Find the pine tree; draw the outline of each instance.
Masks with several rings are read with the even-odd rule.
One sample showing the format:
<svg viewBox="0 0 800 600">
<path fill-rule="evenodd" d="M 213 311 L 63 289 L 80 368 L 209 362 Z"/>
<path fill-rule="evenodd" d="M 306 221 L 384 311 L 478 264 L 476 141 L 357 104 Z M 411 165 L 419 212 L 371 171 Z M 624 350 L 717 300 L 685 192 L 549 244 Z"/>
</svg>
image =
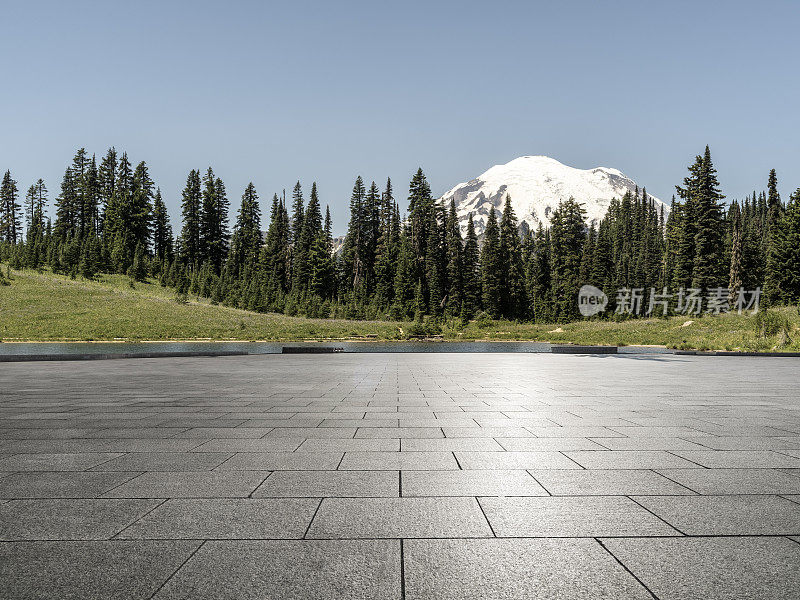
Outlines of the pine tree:
<svg viewBox="0 0 800 600">
<path fill-rule="evenodd" d="M 527 303 L 525 285 L 525 276 L 518 222 L 512 206 L 510 196 L 507 194 L 500 224 L 500 247 L 502 284 L 501 303 L 501 312 L 507 319 L 520 319 L 525 317 L 527 312 Z"/>
<path fill-rule="evenodd" d="M 528 279 L 531 292 L 534 318 L 537 322 L 544 322 L 552 318 L 551 293 L 551 263 L 550 258 L 551 254 L 549 230 L 545 231 L 541 222 L 540 221 L 534 239 L 534 252 L 530 263 Z"/>
<path fill-rule="evenodd" d="M 359 299 L 365 299 L 366 291 L 365 253 L 365 245 L 367 240 L 365 210 L 366 191 L 362 178 L 358 176 L 354 185 L 350 203 L 350 219 L 342 250 L 342 258 L 345 277 L 345 292 L 354 292 Z"/>
<path fill-rule="evenodd" d="M 166 207 L 162 199 L 161 191 L 159 187 L 156 191 L 153 203 L 153 251 L 156 258 L 160 261 L 172 261 L 173 257 L 173 239 L 172 229 Z"/>
<path fill-rule="evenodd" d="M 585 212 L 580 204 L 571 198 L 565 202 L 561 202 L 551 218 L 551 288 L 553 300 L 553 317 L 558 321 L 567 321 L 577 319 L 579 315 L 577 297 L 580 286 L 580 274 L 581 252 L 584 244 L 586 227 L 584 221 Z"/>
<path fill-rule="evenodd" d="M 102 160 L 98 169 L 97 185 L 99 196 L 98 202 L 99 206 L 98 230 L 101 234 L 105 234 L 104 230 L 108 208 L 114 196 L 116 188 L 117 168 L 117 154 L 115 148 L 110 148 Z"/>
<path fill-rule="evenodd" d="M 428 298 L 427 283 L 424 278 L 425 268 L 425 260 L 427 255 L 426 244 L 429 237 L 428 225 L 432 222 L 431 216 L 435 214 L 435 202 L 432 196 L 430 186 L 421 168 L 419 168 L 410 182 L 408 202 L 409 202 L 408 215 L 413 253 L 415 260 L 415 276 L 419 278 L 423 297 Z"/>
<path fill-rule="evenodd" d="M 261 214 L 256 189 L 251 181 L 247 186 L 242 196 L 240 208 L 238 212 L 228 256 L 228 267 L 234 277 L 250 276 L 255 268 L 258 259 L 262 241 L 261 228 Z"/>
<path fill-rule="evenodd" d="M 326 210 L 323 235 L 326 260 L 324 264 L 324 270 L 322 280 L 323 293 L 319 294 L 326 298 L 331 298 L 335 297 L 337 287 L 336 284 L 336 262 L 334 254 L 334 246 L 332 224 L 329 207 L 330 206 L 326 205 Z"/>
<path fill-rule="evenodd" d="M 780 266 L 781 274 L 779 278 L 784 294 L 784 302 L 796 304 L 800 302 L 800 187 L 790 197 L 788 204 L 781 218 L 782 228 L 784 235 L 784 259 Z"/>
<path fill-rule="evenodd" d="M 56 210 L 55 215 L 54 236 L 62 243 L 71 237 L 77 236 L 78 226 L 78 214 L 76 184 L 71 167 L 67 167 L 61 185 L 61 192 L 55 202 Z"/>
<path fill-rule="evenodd" d="M 452 198 L 445 222 L 446 275 L 447 285 L 446 305 L 450 315 L 457 315 L 461 314 L 464 297 L 463 266 L 463 242 L 461 236 L 459 223 L 454 201 Z"/>
<path fill-rule="evenodd" d="M 191 268 L 198 268 L 202 258 L 201 247 L 201 220 L 202 198 L 200 174 L 198 170 L 191 170 L 188 176 L 186 185 L 182 194 L 182 207 L 183 225 L 181 233 L 181 249 L 187 265 Z"/>
<path fill-rule="evenodd" d="M 75 215 L 75 234 L 79 240 L 83 240 L 86 236 L 90 225 L 91 219 L 88 197 L 87 174 L 89 167 L 89 159 L 85 148 L 80 148 L 76 153 L 73 159 L 71 170 L 74 188 L 74 199 L 73 199 Z"/>
<path fill-rule="evenodd" d="M 423 313 L 428 313 L 438 316 L 442 314 L 444 298 L 444 270 L 443 266 L 444 260 L 442 244 L 436 213 L 432 212 L 429 217 L 430 221 L 427 227 L 428 237 L 426 244 L 426 253 L 424 265 L 424 278 L 420 282 L 425 281 L 426 285 L 422 287 L 423 298 L 420 308 Z M 427 287 L 427 298 L 425 293 Z"/>
<path fill-rule="evenodd" d="M 293 254 L 293 288 L 297 291 L 302 293 L 310 288 L 316 288 L 316 292 L 320 292 L 322 281 L 316 281 L 312 287 L 310 278 L 313 272 L 320 276 L 325 272 L 325 255 L 325 244 L 321 211 L 316 182 L 313 181 L 309 201 L 302 219 L 302 228 L 296 241 Z"/>
<path fill-rule="evenodd" d="M 22 232 L 20 218 L 21 207 L 18 201 L 18 191 L 17 182 L 12 178 L 9 169 L 4 174 L 0 188 L 0 221 L 0 239 L 12 244 L 16 244 L 21 238 Z"/>
<path fill-rule="evenodd" d="M 503 276 L 503 259 L 501 251 L 499 226 L 497 222 L 496 214 L 493 205 L 490 210 L 484 234 L 483 245 L 481 251 L 481 273 L 482 303 L 485 311 L 493 318 L 500 318 L 502 314 Z"/>
<path fill-rule="evenodd" d="M 466 321 L 470 319 L 481 309 L 481 276 L 479 246 L 471 212 L 468 218 L 466 237 L 464 245 L 462 274 L 463 284 L 462 318 Z"/>
<path fill-rule="evenodd" d="M 124 211 L 124 225 L 127 231 L 129 242 L 129 253 L 134 256 L 137 245 L 141 245 L 146 254 L 150 244 L 154 189 L 155 185 L 150 176 L 147 164 L 143 161 L 137 165 L 134 171 L 131 183 L 131 192 L 128 205 Z"/>
<path fill-rule="evenodd" d="M 214 175 L 213 170 L 209 167 L 203 179 L 202 207 L 200 220 L 201 260 L 208 261 L 214 274 L 219 276 L 228 252 L 230 235 L 228 228 L 229 203 L 224 183 L 220 178 Z"/>
<path fill-rule="evenodd" d="M 694 241 L 694 257 L 692 273 L 692 287 L 706 291 L 719 287 L 722 280 L 724 224 L 722 208 L 720 202 L 725 197 L 721 193 L 708 146 L 701 161 L 695 188 L 696 192 L 694 207 L 695 226 L 696 230 Z"/>
<path fill-rule="evenodd" d="M 301 184 L 298 180 L 294 187 L 292 195 L 292 208 L 291 231 L 291 242 L 294 246 L 299 241 L 302 231 L 304 215 L 304 201 Z"/>
<path fill-rule="evenodd" d="M 387 184 L 381 199 L 381 204 L 379 214 L 379 236 L 377 242 L 375 254 L 375 300 L 378 307 L 384 309 L 390 307 L 393 301 L 394 293 L 394 280 L 396 273 L 396 262 L 398 250 L 398 243 L 399 223 L 395 224 L 394 215 L 394 201 L 392 195 L 391 179 L 387 179 Z"/>
<path fill-rule="evenodd" d="M 290 287 L 290 252 L 291 224 L 284 200 L 279 200 L 276 194 L 273 198 L 270 223 L 260 258 L 261 267 L 266 274 L 265 293 L 267 303 L 275 308 L 279 307 Z"/>
<path fill-rule="evenodd" d="M 410 228 L 404 228 L 401 232 L 398 245 L 399 249 L 394 284 L 394 299 L 391 313 L 394 318 L 403 319 L 412 314 L 414 309 L 413 305 L 417 283 L 416 270 L 416 265 Z"/>
<path fill-rule="evenodd" d="M 729 302 L 733 302 L 737 294 L 743 283 L 742 278 L 742 218 L 738 203 L 733 203 L 729 210 L 732 222 L 732 233 L 730 257 L 729 280 L 728 288 L 729 292 L 728 296 Z"/>
</svg>

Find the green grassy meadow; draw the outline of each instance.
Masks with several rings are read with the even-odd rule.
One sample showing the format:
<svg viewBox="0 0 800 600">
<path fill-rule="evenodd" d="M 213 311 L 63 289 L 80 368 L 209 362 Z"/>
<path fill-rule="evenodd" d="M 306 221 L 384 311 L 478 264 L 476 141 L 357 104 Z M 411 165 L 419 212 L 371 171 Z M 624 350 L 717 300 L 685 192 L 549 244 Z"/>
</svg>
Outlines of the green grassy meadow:
<svg viewBox="0 0 800 600">
<path fill-rule="evenodd" d="M 9 285 L 0 286 L 0 337 L 4 342 L 25 341 L 200 340 L 253 340 L 276 341 L 303 340 L 401 340 L 414 330 L 413 324 L 389 321 L 361 321 L 334 319 L 311 319 L 274 314 L 263 314 L 211 304 L 206 300 L 193 298 L 181 303 L 173 291 L 154 282 L 130 284 L 127 276 L 103 275 L 96 280 L 72 279 L 45 271 L 12 270 Z M 731 314 L 693 318 L 677 317 L 615 321 L 589 320 L 565 324 L 540 324 L 499 321 L 470 322 L 466 325 L 451 321 L 442 325 L 441 339 L 451 341 L 494 340 L 519 340 L 577 344 L 654 345 L 685 349 L 768 351 L 800 351 L 800 313 L 793 307 L 770 311 L 781 323 L 781 327 L 760 329 L 755 316 Z"/>
</svg>

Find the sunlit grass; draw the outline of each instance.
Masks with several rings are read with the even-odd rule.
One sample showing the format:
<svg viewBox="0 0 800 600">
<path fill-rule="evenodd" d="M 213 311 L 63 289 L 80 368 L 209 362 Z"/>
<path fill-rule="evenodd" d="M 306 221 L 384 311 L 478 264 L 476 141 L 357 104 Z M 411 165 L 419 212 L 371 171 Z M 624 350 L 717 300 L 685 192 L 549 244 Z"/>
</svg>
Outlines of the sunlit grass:
<svg viewBox="0 0 800 600">
<path fill-rule="evenodd" d="M 0 338 L 6 341 L 177 340 L 209 339 L 214 340 L 265 340 L 360 339 L 397 340 L 409 330 L 409 324 L 386 321 L 365 321 L 310 319 L 274 314 L 263 314 L 210 304 L 207 300 L 192 298 L 186 303 L 177 302 L 174 290 L 162 287 L 153 281 L 130 286 L 130 279 L 121 275 L 103 275 L 92 281 L 30 270 L 14 270 L 10 286 L 0 286 Z M 796 308 L 782 308 L 781 312 L 789 322 L 788 335 L 759 336 L 752 315 L 727 314 L 722 316 L 682 317 L 620 321 L 589 320 L 565 324 L 539 324 L 498 321 L 462 325 L 455 321 L 445 324 L 441 336 L 446 340 L 524 340 L 563 343 L 623 345 L 657 345 L 672 348 L 759 351 L 775 350 L 800 351 L 800 315 Z"/>
</svg>

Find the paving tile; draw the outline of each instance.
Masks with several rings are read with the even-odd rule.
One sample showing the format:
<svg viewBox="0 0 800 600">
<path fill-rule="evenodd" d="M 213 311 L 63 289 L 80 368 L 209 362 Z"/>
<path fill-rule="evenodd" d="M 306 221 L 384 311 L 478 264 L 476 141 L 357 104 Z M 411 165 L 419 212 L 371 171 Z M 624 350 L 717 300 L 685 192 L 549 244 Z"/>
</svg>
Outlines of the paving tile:
<svg viewBox="0 0 800 600">
<path fill-rule="evenodd" d="M 668 450 L 705 450 L 703 446 L 680 438 L 670 437 L 632 437 L 628 438 L 593 438 L 593 440 L 603 448 L 610 450 L 643 450 L 647 451 Z M 585 448 L 576 448 L 576 450 L 582 450 Z M 572 450 L 568 448 L 564 450 Z"/>
<path fill-rule="evenodd" d="M 297 451 L 304 452 L 342 452 L 365 451 L 381 451 L 396 452 L 400 450 L 400 439 L 308 439 L 303 442 Z"/>
<path fill-rule="evenodd" d="M 785 538 L 743 537 L 718 537 L 714 538 L 669 538 L 607 539 L 602 542 L 629 570 L 661 600 L 730 600 L 734 599 L 761 600 L 795 600 L 800 586 L 800 546 Z"/>
<path fill-rule="evenodd" d="M 462 469 L 502 469 L 506 470 L 521 469 L 580 469 L 581 467 L 562 453 L 556 452 L 456 452 L 455 454 Z"/>
<path fill-rule="evenodd" d="M 675 530 L 631 500 L 623 497 L 482 497 L 480 502 L 497 537 L 574 537 L 678 535 Z"/>
<path fill-rule="evenodd" d="M 309 600 L 356 599 L 363 600 L 401 600 L 400 543 L 396 540 L 304 540 L 300 541 L 211 541 L 206 543 L 155 596 L 155 600 L 203 600 L 280 599 L 287 598 Z"/>
<path fill-rule="evenodd" d="M 112 440 L 90 439 L 14 439 L 6 442 L 3 448 L 4 455 L 25 453 L 34 454 L 63 454 L 80 453 L 107 452 L 109 444 Z"/>
<path fill-rule="evenodd" d="M 460 470 L 456 471 L 401 471 L 403 496 L 407 497 L 482 496 L 534 496 L 547 495 L 546 491 L 524 470 Z"/>
<path fill-rule="evenodd" d="M 195 427 L 178 434 L 174 437 L 179 439 L 184 438 L 217 439 L 258 439 L 263 437 L 270 432 L 273 428 L 263 428 L 241 427 L 232 428 L 228 427 Z M 304 436 L 295 436 L 299 438 Z"/>
<path fill-rule="evenodd" d="M 690 490 L 650 470 L 635 470 L 631 469 L 609 470 L 592 469 L 586 470 L 559 470 L 538 469 L 529 471 L 549 493 L 555 496 L 588 496 L 647 495 L 694 494 Z M 698 468 L 685 471 L 706 471 Z"/>
<path fill-rule="evenodd" d="M 658 472 L 700 494 L 713 495 L 736 494 L 783 494 L 800 493 L 800 478 L 774 469 L 663 469 Z"/>
<path fill-rule="evenodd" d="M 222 471 L 235 470 L 275 471 L 284 470 L 335 470 L 341 461 L 343 456 L 341 452 L 336 453 L 284 452 L 262 452 L 258 453 L 238 453 L 217 468 Z"/>
<path fill-rule="evenodd" d="M 146 472 L 106 493 L 103 497 L 116 498 L 246 498 L 269 476 L 270 471 L 219 471 L 203 472 L 184 471 L 180 472 Z"/>
<path fill-rule="evenodd" d="M 620 433 L 608 428 L 599 426 L 563 426 L 561 427 L 525 427 L 531 434 L 538 438 L 572 438 L 583 437 L 587 438 L 600 437 L 624 437 L 624 434 Z"/>
<path fill-rule="evenodd" d="M 422 428 L 405 427 L 391 428 L 376 428 L 360 427 L 354 437 L 367 439 L 384 438 L 423 439 L 443 438 L 444 436 L 442 429 L 426 427 Z"/>
<path fill-rule="evenodd" d="M 392 471 L 276 471 L 253 493 L 253 497 L 317 497 L 399 497 L 399 474 Z"/>
<path fill-rule="evenodd" d="M 499 444 L 507 451 L 556 451 L 579 450 L 604 450 L 603 446 L 586 438 L 554 437 L 550 438 L 504 438 L 498 439 Z"/>
<path fill-rule="evenodd" d="M 464 537 L 491 537 L 492 533 L 475 498 L 328 498 L 323 500 L 306 537 L 329 539 L 372 538 Z"/>
<path fill-rule="evenodd" d="M 82 471 L 104 463 L 123 455 L 117 453 L 74 453 L 64 454 L 60 453 L 52 454 L 22 453 L 0 460 L 0 470 L 13 471 Z"/>
<path fill-rule="evenodd" d="M 498 442 L 491 438 L 449 438 L 445 439 L 402 439 L 401 448 L 402 452 L 413 451 L 420 451 L 424 452 L 437 451 L 451 452 L 454 451 L 504 451 L 504 449 Z"/>
<path fill-rule="evenodd" d="M 107 491 L 137 476 L 140 473 L 62 472 L 20 472 L 0 479 L 0 498 L 95 498 L 101 496 Z"/>
<path fill-rule="evenodd" d="M 226 499 L 190 499 L 182 498 L 169 500 L 126 529 L 117 536 L 121 539 L 296 539 L 302 538 L 320 502 L 314 499 L 244 499 L 240 498 Z"/>
<path fill-rule="evenodd" d="M 404 542 L 405 573 L 406 577 L 405 598 L 409 600 L 498 600 L 526 600 L 536 598 L 580 600 L 607 599 L 651 600 L 650 594 L 630 575 L 595 540 L 579 539 L 471 539 L 467 540 L 409 540 Z"/>
<path fill-rule="evenodd" d="M 201 542 L 175 541 L 108 541 L 58 542 L 33 542 L 0 543 L 0 578 L 4 600 L 54 599 L 65 600 L 148 600 L 199 546 Z"/>
<path fill-rule="evenodd" d="M 675 454 L 708 468 L 800 468 L 800 459 L 784 454 L 773 451 L 716 451 L 675 451 Z"/>
<path fill-rule="evenodd" d="M 94 471 L 208 471 L 220 465 L 233 455 L 232 453 L 158 452 L 144 452 L 140 453 L 130 453 L 104 463 L 95 468 Z"/>
<path fill-rule="evenodd" d="M 679 437 L 683 438 L 688 437 L 703 437 L 704 435 L 712 435 L 698 428 L 683 427 L 677 426 L 655 426 L 651 427 L 645 426 L 615 426 L 610 429 L 627 437 L 642 437 L 646 438 L 665 437 L 672 438 Z"/>
<path fill-rule="evenodd" d="M 691 441 L 694 441 L 710 449 L 719 450 L 768 450 L 795 449 L 800 448 L 800 436 L 790 437 L 743 437 L 739 436 L 733 437 L 708 436 L 700 438 L 687 438 Z"/>
<path fill-rule="evenodd" d="M 84 437 L 108 439 L 133 438 L 139 439 L 142 438 L 170 438 L 185 431 L 188 427 L 143 427 L 139 428 L 133 427 L 125 428 L 105 428 L 90 434 L 86 434 Z"/>
<path fill-rule="evenodd" d="M 682 532 L 688 535 L 789 535 L 800 534 L 800 505 L 780 497 L 747 495 L 748 496 L 704 496 L 662 497 L 656 496 L 634 497 L 635 500 Z"/>
<path fill-rule="evenodd" d="M 267 439 L 287 437 L 301 439 L 326 439 L 335 438 L 348 439 L 353 438 L 357 428 L 343 428 L 339 429 L 335 428 L 303 427 L 275 427 L 268 432 L 264 437 Z"/>
<path fill-rule="evenodd" d="M 122 439 L 116 439 L 96 440 L 105 444 L 104 451 L 109 452 L 185 452 L 192 450 L 200 445 L 203 440 L 191 439 L 145 439 L 126 438 Z"/>
<path fill-rule="evenodd" d="M 26 499 L 11 501 L 0 506 L 0 540 L 5 541 L 28 540 L 65 540 L 72 539 L 93 540 L 108 539 L 158 505 L 161 500 L 77 499 Z"/>
<path fill-rule="evenodd" d="M 205 442 L 192 450 L 194 452 L 211 452 L 222 453 L 251 452 L 293 452 L 304 442 L 304 438 L 272 438 L 270 439 L 216 439 Z"/>
<path fill-rule="evenodd" d="M 675 468 L 701 468 L 697 464 L 666 451 L 621 451 L 570 451 L 563 453 L 582 466 L 587 469 L 652 469 Z"/>
<path fill-rule="evenodd" d="M 533 434 L 525 428 L 517 426 L 512 426 L 504 427 L 495 426 L 491 427 L 443 427 L 444 435 L 448 438 L 469 438 L 486 437 L 490 438 L 523 437 L 533 437 Z"/>
<path fill-rule="evenodd" d="M 439 470 L 458 469 L 458 465 L 452 452 L 346 452 L 339 469 L 344 470 Z"/>
</svg>

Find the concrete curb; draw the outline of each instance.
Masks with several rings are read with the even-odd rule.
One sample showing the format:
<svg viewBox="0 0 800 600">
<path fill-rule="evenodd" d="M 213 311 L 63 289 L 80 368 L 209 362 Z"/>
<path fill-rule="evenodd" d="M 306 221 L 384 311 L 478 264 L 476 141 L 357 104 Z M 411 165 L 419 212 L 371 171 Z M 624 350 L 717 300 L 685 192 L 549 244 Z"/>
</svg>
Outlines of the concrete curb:
<svg viewBox="0 0 800 600">
<path fill-rule="evenodd" d="M 618 354 L 618 346 L 593 346 L 571 345 L 552 345 L 550 351 L 551 353 L 558 354 Z"/>
<path fill-rule="evenodd" d="M 71 354 L 56 354 L 0 355 L 0 362 L 23 362 L 46 361 L 73 361 L 148 358 L 206 357 L 244 356 L 249 354 L 243 351 L 220 351 L 198 352 L 184 351 L 186 352 L 157 352 L 135 353 L 93 353 Z"/>
</svg>

